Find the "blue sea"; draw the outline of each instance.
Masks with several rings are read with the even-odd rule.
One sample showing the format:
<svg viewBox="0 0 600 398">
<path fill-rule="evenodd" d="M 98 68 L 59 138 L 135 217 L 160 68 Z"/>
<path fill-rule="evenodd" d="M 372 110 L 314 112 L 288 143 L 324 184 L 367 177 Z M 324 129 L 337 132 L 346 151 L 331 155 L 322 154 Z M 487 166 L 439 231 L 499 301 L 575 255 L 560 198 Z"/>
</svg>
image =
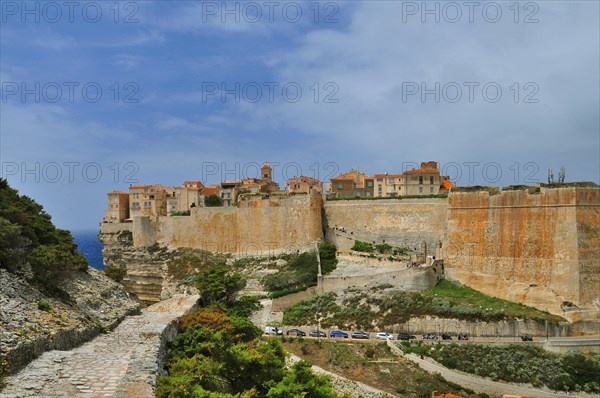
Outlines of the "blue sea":
<svg viewBox="0 0 600 398">
<path fill-rule="evenodd" d="M 98 236 L 99 231 L 95 230 L 89 231 L 71 231 L 75 241 L 78 246 L 79 250 L 86 258 L 91 266 L 98 269 L 102 269 L 105 268 L 103 264 L 102 249 L 103 247 L 101 242 L 99 241 Z"/>
</svg>

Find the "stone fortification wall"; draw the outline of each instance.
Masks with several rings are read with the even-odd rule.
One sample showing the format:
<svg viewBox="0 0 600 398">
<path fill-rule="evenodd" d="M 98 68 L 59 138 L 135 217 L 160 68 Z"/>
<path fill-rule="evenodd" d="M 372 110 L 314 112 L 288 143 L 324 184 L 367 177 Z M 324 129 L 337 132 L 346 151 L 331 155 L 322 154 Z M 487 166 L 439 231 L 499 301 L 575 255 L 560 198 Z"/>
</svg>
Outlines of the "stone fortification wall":
<svg viewBox="0 0 600 398">
<path fill-rule="evenodd" d="M 422 199 L 405 199 L 330 201 L 325 203 L 324 212 L 326 231 L 326 240 L 335 243 L 340 250 L 349 250 L 353 245 L 355 240 L 380 243 L 385 242 L 391 245 L 401 247 L 407 247 L 420 250 L 422 243 L 426 242 L 429 254 L 436 255 L 440 243 L 446 239 L 448 199 L 424 198 Z"/>
<path fill-rule="evenodd" d="M 171 248 L 185 247 L 223 253 L 236 253 L 260 255 L 301 250 L 310 246 L 313 242 L 322 239 L 322 218 L 321 213 L 322 197 L 316 194 L 290 197 L 280 197 L 274 196 L 269 199 L 241 202 L 239 207 L 193 208 L 191 216 L 175 217 L 160 217 L 156 219 L 141 217 L 134 219 L 133 237 L 135 246 L 149 246 L 155 243 Z"/>
<path fill-rule="evenodd" d="M 598 250 L 600 246 L 599 222 L 600 200 L 600 188 L 572 188 L 550 189 L 542 188 L 539 193 L 530 193 L 525 190 L 505 191 L 495 194 L 485 191 L 452 193 L 449 197 L 447 240 L 440 251 L 445 263 L 447 276 L 482 292 L 513 301 L 524 303 L 568 318 L 575 321 L 579 318 L 597 319 L 599 292 L 600 268 Z M 579 311 L 573 311 L 572 305 L 579 307 Z M 568 312 L 564 312 L 565 306 L 571 307 Z"/>
</svg>

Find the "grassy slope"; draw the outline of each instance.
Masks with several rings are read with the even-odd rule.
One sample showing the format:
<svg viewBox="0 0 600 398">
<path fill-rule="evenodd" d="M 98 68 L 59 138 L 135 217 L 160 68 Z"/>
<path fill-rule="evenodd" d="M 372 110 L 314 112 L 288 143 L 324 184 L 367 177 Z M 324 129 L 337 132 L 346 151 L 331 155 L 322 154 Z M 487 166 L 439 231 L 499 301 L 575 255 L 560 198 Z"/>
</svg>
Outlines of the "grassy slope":
<svg viewBox="0 0 600 398">
<path fill-rule="evenodd" d="M 466 397 L 477 397 L 472 391 L 463 391 L 460 386 L 446 381 L 438 375 L 432 375 L 421 369 L 404 358 L 394 355 L 384 343 L 354 341 L 350 342 L 340 341 L 336 342 L 324 341 L 319 345 L 317 341 L 313 340 L 290 339 L 283 343 L 286 350 L 323 368 L 352 380 L 358 381 L 398 396 L 415 398 L 430 395 L 433 390 L 441 392 L 451 392 Z"/>
<path fill-rule="evenodd" d="M 460 286 L 447 280 L 441 280 L 435 288 L 431 290 L 423 292 L 424 295 L 442 296 L 452 303 L 467 303 L 485 308 L 489 308 L 493 311 L 503 311 L 507 318 L 515 318 L 546 319 L 550 321 L 565 321 L 561 317 L 536 309 L 536 308 L 490 296 L 473 289 L 467 286 Z"/>
<path fill-rule="evenodd" d="M 405 322 L 410 318 L 428 315 L 474 321 L 496 321 L 508 319 L 524 319 L 545 320 L 557 322 L 564 319 L 534 308 L 485 295 L 466 286 L 459 286 L 443 279 L 434 289 L 421 292 L 403 292 L 390 297 L 378 297 L 372 292 L 346 292 L 342 305 L 335 303 L 337 296 L 331 292 L 298 303 L 285 311 L 283 320 L 285 324 L 296 325 L 315 324 L 316 314 L 320 314 L 323 326 L 357 327 L 365 329 L 380 328 Z"/>
</svg>

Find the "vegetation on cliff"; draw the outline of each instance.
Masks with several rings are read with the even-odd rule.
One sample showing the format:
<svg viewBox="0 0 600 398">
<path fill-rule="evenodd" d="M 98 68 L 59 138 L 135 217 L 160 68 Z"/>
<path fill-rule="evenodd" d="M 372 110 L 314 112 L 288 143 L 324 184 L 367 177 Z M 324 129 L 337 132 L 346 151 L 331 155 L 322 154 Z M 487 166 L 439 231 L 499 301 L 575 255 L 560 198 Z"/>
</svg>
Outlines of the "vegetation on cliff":
<svg viewBox="0 0 600 398">
<path fill-rule="evenodd" d="M 560 317 L 530 307 L 489 296 L 465 286 L 459 286 L 447 280 L 441 280 L 434 289 L 420 292 L 401 292 L 388 297 L 380 297 L 358 293 L 347 292 L 341 304 L 336 303 L 337 294 L 330 292 L 300 302 L 285 310 L 283 320 L 284 324 L 295 325 L 316 324 L 317 317 L 321 317 L 321 323 L 324 327 L 335 326 L 347 328 L 356 327 L 369 330 L 375 327 L 381 328 L 406 322 L 412 317 L 417 317 L 426 315 L 474 321 L 498 321 L 517 318 L 522 319 L 561 321 Z"/>
<path fill-rule="evenodd" d="M 309 287 L 317 285 L 318 271 L 318 261 L 316 252 L 307 252 L 299 254 L 290 254 L 282 256 L 287 262 L 286 266 L 282 268 L 279 272 L 266 276 L 262 282 L 266 291 L 270 292 L 270 297 L 275 298 L 300 291 L 306 290 Z M 337 264 L 336 251 L 337 249 L 335 245 L 330 243 L 321 243 L 318 248 L 322 274 L 326 275 L 336 269 Z"/>
<path fill-rule="evenodd" d="M 19 273 L 50 289 L 58 282 L 67 278 L 77 271 L 86 271 L 88 266 L 87 261 L 77 248 L 69 231 L 56 228 L 51 221 L 51 216 L 44 211 L 43 207 L 27 196 L 19 195 L 17 191 L 9 186 L 6 180 L 0 178 L 0 267 L 5 269 L 12 273 Z"/>
<path fill-rule="evenodd" d="M 301 362 L 288 369 L 284 368 L 286 354 L 278 339 L 261 338 L 261 331 L 246 317 L 257 305 L 257 300 L 250 298 L 236 298 L 236 294 L 243 285 L 243 278 L 220 265 L 197 276 L 197 283 L 203 307 L 180 319 L 180 332 L 175 340 L 170 344 L 171 356 L 166 365 L 168 375 L 159 377 L 156 394 L 157 398 L 238 397 L 242 398 L 259 397 L 278 398 L 292 396 L 302 396 L 320 398 L 335 398 L 329 379 L 313 374 L 308 363 Z"/>
<path fill-rule="evenodd" d="M 600 354 L 586 355 L 579 352 L 572 352 L 562 355 L 550 352 L 538 346 L 518 345 L 513 344 L 501 346 L 479 345 L 466 344 L 434 345 L 410 342 L 401 342 L 400 347 L 406 352 L 430 356 L 447 367 L 500 381 L 523 383 L 529 383 L 536 387 L 546 386 L 554 390 L 571 391 L 582 391 L 594 393 L 600 392 L 600 384 L 597 379 L 600 374 Z"/>
<path fill-rule="evenodd" d="M 404 358 L 393 353 L 384 341 L 376 344 L 354 340 L 349 345 L 341 341 L 316 341 L 318 340 L 284 338 L 283 346 L 287 350 L 325 369 L 352 380 L 361 382 L 400 397 L 430 397 L 432 391 L 457 394 L 463 397 L 478 397 L 473 391 L 447 381 L 438 374 L 431 374 Z M 478 396 L 485 397 L 485 393 Z"/>
</svg>

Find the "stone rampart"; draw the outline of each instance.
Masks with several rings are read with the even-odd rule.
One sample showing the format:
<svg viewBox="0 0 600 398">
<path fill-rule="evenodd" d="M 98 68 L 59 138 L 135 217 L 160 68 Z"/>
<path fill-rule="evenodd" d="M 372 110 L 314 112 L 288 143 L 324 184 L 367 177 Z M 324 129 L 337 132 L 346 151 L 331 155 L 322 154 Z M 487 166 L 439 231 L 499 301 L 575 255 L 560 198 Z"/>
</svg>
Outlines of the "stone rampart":
<svg viewBox="0 0 600 398">
<path fill-rule="evenodd" d="M 448 239 L 443 245 L 440 256 L 444 258 L 448 277 L 485 293 L 509 300 L 524 303 L 552 313 L 564 316 L 573 321 L 584 319 L 598 319 L 598 312 L 600 267 L 598 251 L 600 247 L 600 188 L 570 188 L 550 189 L 542 188 L 540 192 L 532 194 L 526 190 L 504 191 L 494 195 L 486 191 L 453 193 L 449 196 L 448 219 Z M 564 313 L 565 307 L 570 307 L 570 311 Z M 572 311 L 574 305 L 580 311 Z"/>
</svg>

